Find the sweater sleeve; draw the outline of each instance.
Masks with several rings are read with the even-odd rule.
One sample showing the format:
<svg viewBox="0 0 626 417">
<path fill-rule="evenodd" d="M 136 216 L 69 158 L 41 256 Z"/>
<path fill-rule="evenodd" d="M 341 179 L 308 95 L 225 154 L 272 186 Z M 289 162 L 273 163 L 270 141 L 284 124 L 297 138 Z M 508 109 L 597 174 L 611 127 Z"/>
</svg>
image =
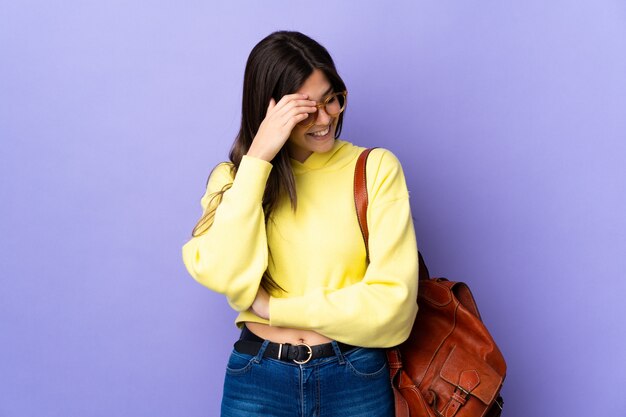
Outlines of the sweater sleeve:
<svg viewBox="0 0 626 417">
<path fill-rule="evenodd" d="M 352 285 L 339 289 L 320 287 L 310 291 L 303 295 L 287 298 L 270 297 L 270 325 L 314 330 L 328 337 L 345 343 L 367 347 L 390 347 L 400 344 L 408 338 L 417 313 L 418 262 L 417 245 L 409 201 L 409 196 L 400 162 L 389 150 L 383 150 L 372 188 L 369 192 L 368 220 L 370 261 L 362 280 Z"/>
<path fill-rule="evenodd" d="M 247 310 L 252 304 L 256 296 L 261 279 L 267 267 L 268 257 L 267 241 L 262 201 L 267 180 L 272 167 L 271 163 L 259 158 L 244 155 L 234 179 L 230 173 L 230 164 L 219 164 L 212 172 L 207 183 L 206 191 L 201 200 L 202 207 L 205 212 L 213 194 L 228 184 L 233 183 L 223 194 L 221 201 L 217 206 L 212 223 L 205 233 L 191 238 L 182 248 L 182 258 L 188 272 L 196 281 L 212 290 L 225 295 L 231 307 L 237 311 Z"/>
</svg>

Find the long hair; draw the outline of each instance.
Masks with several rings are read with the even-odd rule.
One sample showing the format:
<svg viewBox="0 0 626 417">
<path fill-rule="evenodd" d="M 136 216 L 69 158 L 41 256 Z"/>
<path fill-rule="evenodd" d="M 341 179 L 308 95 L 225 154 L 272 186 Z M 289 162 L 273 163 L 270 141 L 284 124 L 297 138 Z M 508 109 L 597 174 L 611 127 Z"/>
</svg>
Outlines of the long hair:
<svg viewBox="0 0 626 417">
<path fill-rule="evenodd" d="M 316 69 L 321 70 L 329 81 L 334 91 L 342 91 L 346 89 L 345 84 L 338 74 L 334 63 L 328 51 L 316 41 L 298 31 L 275 31 L 263 39 L 252 49 L 246 64 L 244 76 L 241 125 L 230 151 L 231 173 L 235 175 L 243 157 L 248 151 L 259 128 L 266 115 L 268 105 L 272 97 L 276 103 L 285 95 L 295 93 Z M 267 181 L 262 202 L 266 225 L 280 197 L 285 195 L 289 197 L 292 209 L 296 211 L 297 203 L 295 181 L 287 148 L 284 145 L 271 162 L 273 166 Z M 192 231 L 194 237 L 204 233 L 212 223 L 215 211 L 224 193 L 233 183 L 229 183 L 211 196 L 207 209 Z M 261 286 L 269 293 L 278 289 L 285 291 L 271 276 L 266 269 L 261 280 Z M 345 111 L 339 114 L 334 138 L 337 139 L 341 132 Z M 203 233 L 196 234 L 197 230 L 204 226 Z M 271 262 L 271 251 L 268 258 Z"/>
</svg>

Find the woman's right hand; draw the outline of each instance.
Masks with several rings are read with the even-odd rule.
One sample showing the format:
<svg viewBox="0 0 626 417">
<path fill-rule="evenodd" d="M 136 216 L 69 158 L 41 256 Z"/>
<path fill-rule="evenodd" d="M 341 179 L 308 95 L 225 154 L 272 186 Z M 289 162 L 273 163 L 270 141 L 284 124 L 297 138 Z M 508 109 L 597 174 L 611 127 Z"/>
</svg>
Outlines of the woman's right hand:
<svg viewBox="0 0 626 417">
<path fill-rule="evenodd" d="M 315 101 L 309 100 L 306 94 L 295 93 L 283 96 L 277 104 L 271 97 L 266 115 L 259 128 L 247 153 L 248 155 L 263 159 L 267 161 L 271 161 L 281 149 L 289 137 L 295 125 L 300 122 L 306 119 L 310 113 L 316 111 Z"/>
</svg>

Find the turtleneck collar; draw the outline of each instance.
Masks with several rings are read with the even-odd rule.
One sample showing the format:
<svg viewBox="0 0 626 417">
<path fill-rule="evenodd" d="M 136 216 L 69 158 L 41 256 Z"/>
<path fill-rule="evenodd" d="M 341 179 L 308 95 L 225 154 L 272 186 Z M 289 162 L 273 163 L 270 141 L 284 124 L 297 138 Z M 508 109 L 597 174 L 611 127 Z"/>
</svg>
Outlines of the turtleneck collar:
<svg viewBox="0 0 626 417">
<path fill-rule="evenodd" d="M 295 174 L 305 172 L 322 168 L 327 165 L 332 158 L 341 148 L 347 144 L 347 142 L 340 139 L 335 139 L 333 146 L 328 152 L 321 153 L 313 152 L 303 163 L 295 159 L 290 157 L 291 163 Z"/>
</svg>

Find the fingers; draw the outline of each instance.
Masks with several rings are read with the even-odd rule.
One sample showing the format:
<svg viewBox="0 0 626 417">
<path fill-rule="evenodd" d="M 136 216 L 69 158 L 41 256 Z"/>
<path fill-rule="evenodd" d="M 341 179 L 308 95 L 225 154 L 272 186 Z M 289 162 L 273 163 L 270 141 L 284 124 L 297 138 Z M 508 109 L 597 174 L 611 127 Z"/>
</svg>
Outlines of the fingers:
<svg viewBox="0 0 626 417">
<path fill-rule="evenodd" d="M 315 101 L 304 99 L 309 95 L 297 93 L 283 96 L 277 104 L 273 98 L 271 98 L 266 112 L 266 116 L 278 117 L 282 119 L 290 112 L 294 109 L 296 109 L 296 114 L 305 111 L 315 111 L 316 107 L 312 107 L 315 103 Z M 311 107 L 311 109 L 299 109 L 299 107 Z"/>
<path fill-rule="evenodd" d="M 276 103 L 272 97 L 270 100 L 270 104 L 273 100 L 274 101 L 275 105 L 271 107 L 277 110 L 283 107 L 287 101 L 288 102 L 291 99 L 303 98 L 302 96 L 304 95 L 300 94 L 291 94 L 289 95 L 285 95 Z"/>
<path fill-rule="evenodd" d="M 318 109 L 314 106 L 294 106 L 289 107 L 284 113 L 278 116 L 282 122 L 282 126 L 288 126 L 292 128 L 298 123 L 304 120 L 309 117 L 310 113 L 314 112 Z"/>
<path fill-rule="evenodd" d="M 315 101 L 310 100 L 296 99 L 291 100 L 286 102 L 279 108 L 277 107 L 273 110 L 278 117 L 287 117 L 304 112 L 311 112 L 316 110 Z"/>
<path fill-rule="evenodd" d="M 283 96 L 277 104 L 272 97 L 270 100 L 270 105 L 268 106 L 267 117 L 276 121 L 277 125 L 282 127 L 292 129 L 298 123 L 306 119 L 310 113 L 314 112 L 318 109 L 314 105 L 316 101 L 304 99 L 308 96 L 305 94 L 296 93 Z"/>
<path fill-rule="evenodd" d="M 306 119 L 309 115 L 308 113 L 299 113 L 297 114 L 290 116 L 292 117 L 287 117 L 283 120 L 284 122 L 282 126 L 286 127 L 290 130 L 298 123 Z"/>
<path fill-rule="evenodd" d="M 313 102 L 305 99 L 309 96 L 305 94 L 296 93 L 298 94 L 290 94 L 283 96 L 275 106 L 275 111 L 280 112 L 284 108 L 290 105 L 296 105 L 292 102 L 300 102 L 298 103 L 307 102 Z"/>
</svg>

